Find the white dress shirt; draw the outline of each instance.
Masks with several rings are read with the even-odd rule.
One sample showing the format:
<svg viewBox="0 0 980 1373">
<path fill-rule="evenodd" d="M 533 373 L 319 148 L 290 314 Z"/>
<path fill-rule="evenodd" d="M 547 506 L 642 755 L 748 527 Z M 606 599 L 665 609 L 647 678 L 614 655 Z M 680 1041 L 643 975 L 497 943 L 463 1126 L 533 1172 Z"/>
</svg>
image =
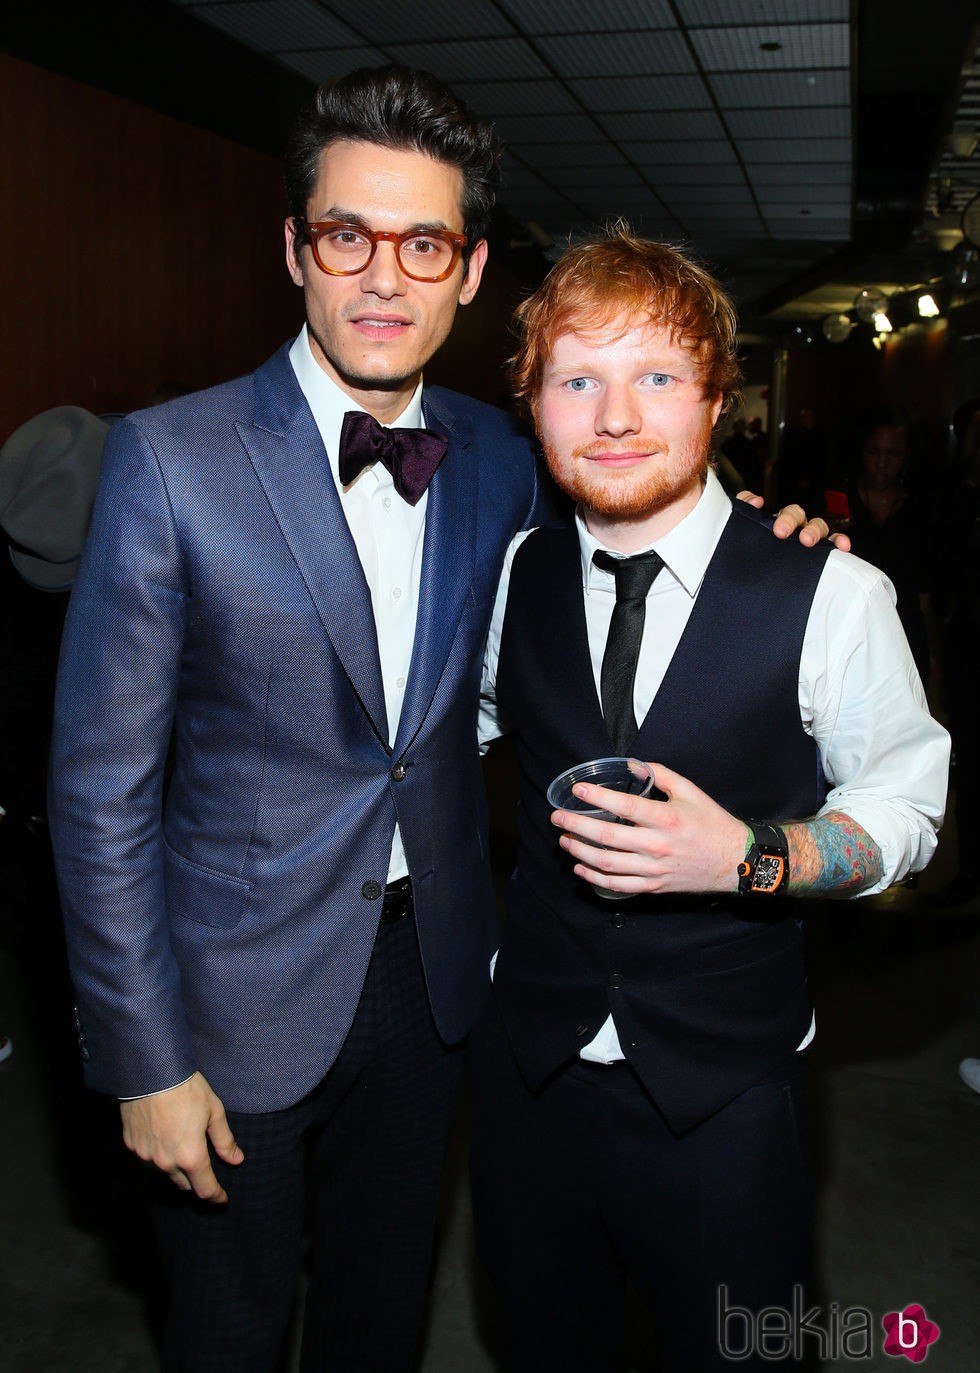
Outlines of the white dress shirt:
<svg viewBox="0 0 980 1373">
<path fill-rule="evenodd" d="M 339 478 L 339 440 L 345 413 L 364 409 L 336 385 L 314 359 L 305 325 L 288 353 L 298 382 L 309 404 L 327 452 L 328 461 L 369 589 L 376 626 L 390 744 L 395 741 L 414 644 L 421 574 L 427 491 L 414 507 L 397 494 L 391 475 L 381 462 L 373 463 L 345 488 Z M 388 428 L 423 428 L 421 381 L 404 410 Z M 387 881 L 399 879 L 409 872 L 399 829 L 395 827 Z"/>
<path fill-rule="evenodd" d="M 882 852 L 882 879 L 860 895 L 875 893 L 923 868 L 933 854 L 944 812 L 949 760 L 949 735 L 929 714 L 922 686 L 896 612 L 894 588 L 882 572 L 856 557 L 833 550 L 828 557 L 813 600 L 802 646 L 798 694 L 801 723 L 817 746 L 830 790 L 818 814 L 843 810 L 873 838 Z M 651 587 L 634 688 L 635 718 L 644 720 L 683 633 L 712 556 L 732 510 L 715 474 L 711 472 L 696 508 L 653 546 L 665 565 Z M 615 601 L 615 576 L 593 565 L 592 553 L 603 546 L 587 530 L 580 512 L 576 515 L 590 652 L 599 700 L 601 663 Z M 486 654 L 480 726 L 481 744 L 503 733 L 494 702 L 495 675 L 512 562 L 527 532 L 517 535 L 508 549 L 497 597 Z M 581 1056 L 606 1063 L 622 1057 L 611 1016 Z"/>
</svg>

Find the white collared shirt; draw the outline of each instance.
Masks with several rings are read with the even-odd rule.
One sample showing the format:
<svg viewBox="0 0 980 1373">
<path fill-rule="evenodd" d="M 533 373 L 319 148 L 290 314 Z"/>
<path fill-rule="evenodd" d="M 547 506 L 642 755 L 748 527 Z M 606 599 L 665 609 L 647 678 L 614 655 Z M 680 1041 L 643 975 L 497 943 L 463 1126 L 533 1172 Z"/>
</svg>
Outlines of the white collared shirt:
<svg viewBox="0 0 980 1373">
<path fill-rule="evenodd" d="M 944 812 L 949 760 L 949 736 L 930 716 L 919 677 L 898 619 L 892 585 L 879 570 L 853 556 L 833 550 L 828 557 L 813 600 L 802 647 L 798 692 L 801 723 L 818 747 L 830 791 L 818 814 L 842 810 L 873 837 L 882 852 L 882 879 L 860 895 L 875 893 L 925 866 L 933 854 Z M 709 563 L 732 510 L 715 473 L 711 472 L 695 509 L 654 546 L 665 565 L 651 587 L 634 688 L 636 720 L 644 720 L 686 626 Z M 615 602 L 615 577 L 592 563 L 592 553 L 601 546 L 576 515 L 590 652 L 598 697 L 603 653 Z M 485 661 L 480 736 L 484 744 L 502 732 L 492 697 L 511 567 L 526 532 L 517 535 L 508 549 L 495 606 Z M 622 1056 L 611 1017 L 582 1055 L 605 1062 Z"/>
<path fill-rule="evenodd" d="M 395 743 L 415 639 L 428 491 L 414 507 L 399 496 L 389 472 L 379 461 L 369 466 L 345 489 L 339 478 L 339 440 L 345 413 L 364 410 L 323 371 L 311 352 L 306 325 L 290 348 L 290 361 L 323 440 L 331 470 L 371 596 L 379 650 L 390 745 Z M 421 381 L 403 411 L 388 428 L 423 428 Z M 399 830 L 395 827 L 387 881 L 397 880 L 409 872 Z"/>
</svg>

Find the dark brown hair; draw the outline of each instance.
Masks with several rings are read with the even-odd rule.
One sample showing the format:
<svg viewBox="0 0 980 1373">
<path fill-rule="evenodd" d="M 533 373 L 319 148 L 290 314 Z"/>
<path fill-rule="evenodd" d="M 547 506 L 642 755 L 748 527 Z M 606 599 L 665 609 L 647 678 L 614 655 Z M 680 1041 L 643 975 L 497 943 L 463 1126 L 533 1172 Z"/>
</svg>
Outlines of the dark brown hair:
<svg viewBox="0 0 980 1373">
<path fill-rule="evenodd" d="M 492 123 L 474 116 L 461 100 L 428 73 L 392 64 L 378 68 L 362 68 L 319 88 L 312 103 L 298 115 L 285 154 L 285 182 L 289 215 L 303 219 L 318 179 L 321 152 L 336 140 L 361 141 L 398 150 L 416 150 L 459 169 L 463 178 L 462 214 L 470 251 L 487 234 L 499 178 L 500 143 Z"/>
</svg>

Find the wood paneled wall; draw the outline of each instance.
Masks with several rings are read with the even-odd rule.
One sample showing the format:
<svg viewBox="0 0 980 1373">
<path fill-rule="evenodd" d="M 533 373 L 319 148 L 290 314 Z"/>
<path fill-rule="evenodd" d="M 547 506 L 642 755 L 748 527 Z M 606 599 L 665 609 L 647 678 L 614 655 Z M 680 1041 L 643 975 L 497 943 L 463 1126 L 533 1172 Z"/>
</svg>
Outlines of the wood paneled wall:
<svg viewBox="0 0 980 1373">
<path fill-rule="evenodd" d="M 302 298 L 285 273 L 282 244 L 283 194 L 278 161 L 114 96 L 0 54 L 0 260 L 2 264 L 0 437 L 50 405 L 77 404 L 96 412 L 129 410 L 141 406 L 154 386 L 167 378 L 199 388 L 251 369 L 294 331 L 302 321 Z"/>
</svg>

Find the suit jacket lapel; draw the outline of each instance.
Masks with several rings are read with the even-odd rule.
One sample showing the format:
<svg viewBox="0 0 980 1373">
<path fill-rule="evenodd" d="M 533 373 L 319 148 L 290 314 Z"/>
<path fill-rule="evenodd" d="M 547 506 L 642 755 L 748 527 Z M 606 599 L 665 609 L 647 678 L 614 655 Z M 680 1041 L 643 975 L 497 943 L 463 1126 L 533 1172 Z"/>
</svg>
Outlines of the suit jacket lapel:
<svg viewBox="0 0 980 1373">
<path fill-rule="evenodd" d="M 239 434 L 335 651 L 381 741 L 388 747 L 388 728 L 376 631 L 369 590 L 339 499 L 319 431 L 289 363 L 287 346 L 255 373 L 256 395 L 254 422 L 237 424 Z"/>
<path fill-rule="evenodd" d="M 420 730 L 442 675 L 470 590 L 476 553 L 477 476 L 471 465 L 475 461 L 470 425 L 452 412 L 444 397 L 427 391 L 424 396 L 426 426 L 449 437 L 449 448 L 428 489 L 420 594 L 412 660 L 394 750 L 399 755 Z"/>
</svg>

